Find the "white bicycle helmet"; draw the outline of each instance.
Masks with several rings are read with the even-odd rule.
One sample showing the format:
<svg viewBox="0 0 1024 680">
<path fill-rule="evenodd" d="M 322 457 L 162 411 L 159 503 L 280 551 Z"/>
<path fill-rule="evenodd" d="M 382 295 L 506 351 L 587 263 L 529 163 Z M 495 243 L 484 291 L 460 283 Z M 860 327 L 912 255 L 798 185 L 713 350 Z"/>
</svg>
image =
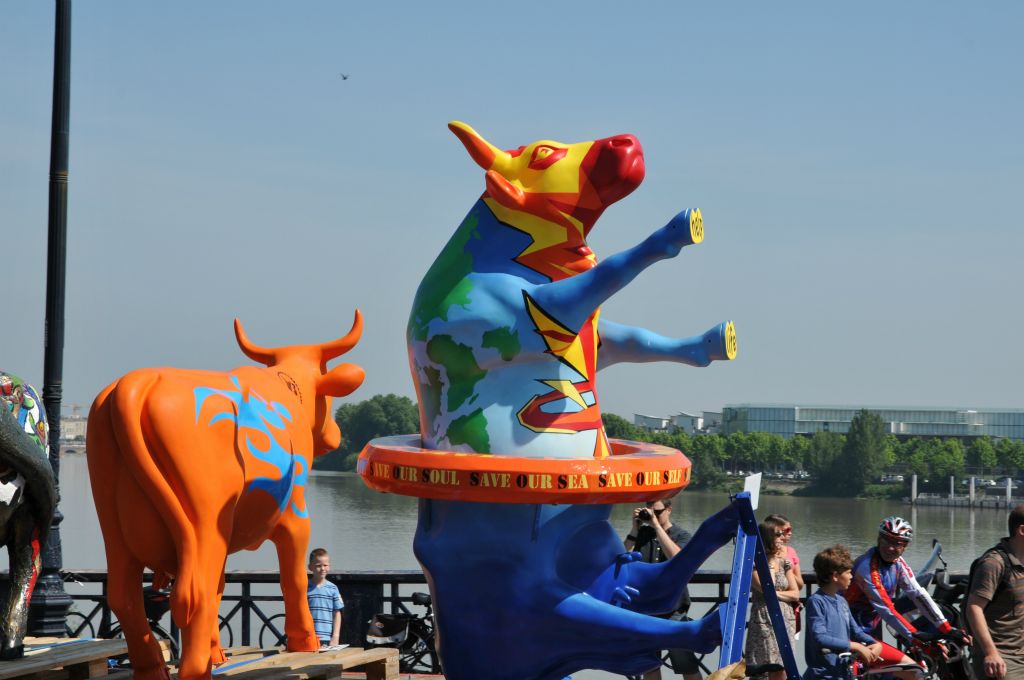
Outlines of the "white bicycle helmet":
<svg viewBox="0 0 1024 680">
<path fill-rule="evenodd" d="M 896 540 L 911 541 L 914 535 L 914 531 L 912 526 L 909 522 L 902 518 L 897 516 L 889 516 L 882 520 L 879 526 L 879 534 Z"/>
</svg>

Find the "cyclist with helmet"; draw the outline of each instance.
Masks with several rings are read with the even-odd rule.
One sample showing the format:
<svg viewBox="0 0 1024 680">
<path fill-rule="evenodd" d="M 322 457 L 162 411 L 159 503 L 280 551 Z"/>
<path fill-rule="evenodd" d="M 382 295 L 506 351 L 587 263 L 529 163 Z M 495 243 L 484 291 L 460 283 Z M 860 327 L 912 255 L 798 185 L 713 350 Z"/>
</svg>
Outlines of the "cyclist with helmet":
<svg viewBox="0 0 1024 680">
<path fill-rule="evenodd" d="M 870 633 L 884 620 L 908 645 L 913 642 L 912 634 L 919 630 L 896 609 L 894 602 L 900 594 L 908 596 L 917 609 L 939 633 L 948 633 L 953 630 L 951 625 L 945 618 L 926 590 L 918 584 L 913 572 L 902 556 L 913 535 L 913 526 L 902 517 L 890 516 L 880 522 L 877 545 L 856 559 L 853 568 L 853 582 L 845 593 L 855 622 L 866 632 Z"/>
</svg>

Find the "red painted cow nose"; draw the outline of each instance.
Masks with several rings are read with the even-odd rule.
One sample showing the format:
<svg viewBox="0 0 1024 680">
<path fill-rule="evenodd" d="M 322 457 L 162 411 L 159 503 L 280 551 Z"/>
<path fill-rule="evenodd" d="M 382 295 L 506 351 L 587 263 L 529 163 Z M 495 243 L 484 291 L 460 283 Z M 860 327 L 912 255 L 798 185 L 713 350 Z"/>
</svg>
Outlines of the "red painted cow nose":
<svg viewBox="0 0 1024 680">
<path fill-rule="evenodd" d="M 592 165 L 588 168 L 584 165 L 592 185 L 598 192 L 602 205 L 606 207 L 628 195 L 641 183 L 645 175 L 645 167 L 642 147 L 636 136 L 624 134 L 599 140 L 594 145 L 591 154 Z"/>
</svg>

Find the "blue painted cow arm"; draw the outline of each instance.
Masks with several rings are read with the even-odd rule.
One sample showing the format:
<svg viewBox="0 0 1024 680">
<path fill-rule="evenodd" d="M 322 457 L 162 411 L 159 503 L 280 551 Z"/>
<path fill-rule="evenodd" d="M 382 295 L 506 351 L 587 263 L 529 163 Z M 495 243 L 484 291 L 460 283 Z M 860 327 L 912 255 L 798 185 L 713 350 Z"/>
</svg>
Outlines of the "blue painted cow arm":
<svg viewBox="0 0 1024 680">
<path fill-rule="evenodd" d="M 726 351 L 727 322 L 721 323 L 701 335 L 684 338 L 674 338 L 663 336 L 643 328 L 629 326 L 602 319 L 597 327 L 601 342 L 601 349 L 598 356 L 598 370 L 621 362 L 638 363 L 660 361 L 671 361 L 699 367 L 707 366 L 712 360 L 728 359 Z"/>
<path fill-rule="evenodd" d="M 578 329 L 601 304 L 628 284 L 645 269 L 658 261 L 676 256 L 683 246 L 694 243 L 691 224 L 694 211 L 687 210 L 678 214 L 666 225 L 652 234 L 636 246 L 607 258 L 586 272 L 557 281 L 537 286 L 531 295 L 541 307 L 571 329 Z"/>
</svg>

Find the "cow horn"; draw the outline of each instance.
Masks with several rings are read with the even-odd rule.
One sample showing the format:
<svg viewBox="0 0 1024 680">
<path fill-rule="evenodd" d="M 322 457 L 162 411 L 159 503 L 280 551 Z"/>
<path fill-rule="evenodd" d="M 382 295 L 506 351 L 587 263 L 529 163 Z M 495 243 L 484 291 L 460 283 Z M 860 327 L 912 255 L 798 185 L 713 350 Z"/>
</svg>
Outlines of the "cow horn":
<svg viewBox="0 0 1024 680">
<path fill-rule="evenodd" d="M 325 363 L 347 352 L 355 346 L 361 337 L 363 326 L 362 316 L 360 310 L 356 308 L 352 326 L 350 330 L 346 335 L 331 342 L 320 345 L 321 353 L 321 361 Z"/>
<path fill-rule="evenodd" d="M 234 329 L 237 341 L 242 352 L 249 358 L 259 363 L 269 366 L 276 362 L 276 352 L 272 349 L 268 349 L 255 345 L 249 340 L 244 331 L 240 320 L 237 317 L 234 321 Z"/>
<path fill-rule="evenodd" d="M 460 121 L 451 121 L 448 125 L 449 129 L 459 138 L 475 162 L 485 171 L 494 169 L 503 174 L 511 159 L 511 155 L 507 152 L 497 148 L 488 142 L 470 126 Z"/>
</svg>

